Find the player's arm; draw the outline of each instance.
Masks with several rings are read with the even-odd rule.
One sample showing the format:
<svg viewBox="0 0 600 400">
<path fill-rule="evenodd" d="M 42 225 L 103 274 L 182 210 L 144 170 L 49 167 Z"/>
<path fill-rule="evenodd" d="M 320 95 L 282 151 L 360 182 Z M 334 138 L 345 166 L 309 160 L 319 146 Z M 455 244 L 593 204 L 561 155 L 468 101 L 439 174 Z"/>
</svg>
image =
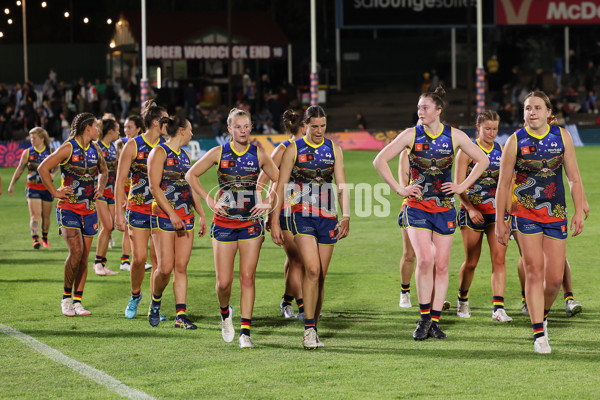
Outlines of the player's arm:
<svg viewBox="0 0 600 400">
<path fill-rule="evenodd" d="M 565 129 L 565 134 L 562 135 L 565 149 L 564 162 L 565 171 L 571 194 L 573 199 L 573 203 L 575 208 L 575 212 L 571 220 L 570 229 L 573 230 L 572 236 L 576 236 L 582 232 L 584 223 L 583 220 L 584 192 L 576 158 L 576 155 L 572 139 L 570 133 Z"/>
<path fill-rule="evenodd" d="M 11 197 L 14 191 L 14 185 L 20 177 L 26 168 L 29 155 L 29 149 L 28 149 L 24 151 L 23 151 L 19 164 L 16 169 L 13 175 L 8 188 L 8 192 Z"/>
<path fill-rule="evenodd" d="M 475 162 L 475 165 L 471 172 L 460 184 L 457 182 L 447 182 L 442 184 L 442 190 L 447 196 L 454 193 L 459 194 L 464 192 L 475 183 L 475 181 L 479 178 L 489 165 L 489 160 L 481 148 L 471 141 L 471 140 L 463 131 L 453 128 L 452 131 L 453 140 L 456 144 L 456 147 L 462 151 Z"/>
<path fill-rule="evenodd" d="M 511 198 L 510 191 L 514 176 L 514 170 L 516 163 L 516 135 L 512 134 L 508 139 L 504 147 L 500 162 L 500 170 L 495 199 L 496 205 L 496 221 L 495 228 L 496 238 L 502 245 L 507 246 L 509 238 L 509 230 L 507 224 L 503 222 L 505 213 Z"/>
<path fill-rule="evenodd" d="M 290 180 L 291 174 L 293 168 L 295 155 L 297 147 L 289 145 L 284 152 L 279 170 L 278 183 L 276 186 L 276 195 L 273 199 L 271 221 L 271 235 L 274 243 L 280 246 L 283 244 L 283 234 L 279 223 L 279 219 L 284 200 L 284 198 L 286 187 Z"/>
<path fill-rule="evenodd" d="M 210 150 L 188 170 L 185 177 L 186 181 L 190 184 L 190 186 L 207 204 L 215 213 L 221 215 L 225 214 L 225 210 L 221 207 L 223 206 L 217 202 L 217 200 L 210 196 L 200 182 L 198 178 L 208 171 L 212 166 L 217 164 L 219 161 L 221 151 L 221 147 L 217 146 Z"/>
<path fill-rule="evenodd" d="M 52 179 L 50 171 L 69 158 L 72 152 L 72 147 L 71 143 L 67 142 L 60 146 L 58 150 L 52 153 L 38 166 L 38 172 L 43 183 L 52 196 L 56 198 L 65 198 L 70 194 L 74 194 L 74 189 L 70 186 L 62 186 L 58 189 L 55 188 Z"/>
<path fill-rule="evenodd" d="M 343 160 L 343 152 L 341 147 L 334 144 L 336 159 L 335 157 L 334 170 L 334 175 L 335 181 L 338 191 L 338 201 L 340 205 L 340 209 L 342 210 L 342 217 L 337 224 L 338 232 L 336 238 L 339 240 L 347 237 L 349 233 L 350 211 L 350 198 L 349 189 L 346 182 L 345 170 Z"/>
<path fill-rule="evenodd" d="M 395 192 L 400 195 L 405 197 L 410 196 L 417 196 L 421 194 L 422 186 L 418 185 L 401 186 L 395 179 L 388 164 L 392 159 L 396 157 L 405 149 L 409 149 L 412 145 L 415 135 L 415 131 L 413 127 L 405 130 L 383 149 L 378 154 L 374 160 L 373 164 L 379 174 L 383 179 L 391 188 Z"/>
</svg>

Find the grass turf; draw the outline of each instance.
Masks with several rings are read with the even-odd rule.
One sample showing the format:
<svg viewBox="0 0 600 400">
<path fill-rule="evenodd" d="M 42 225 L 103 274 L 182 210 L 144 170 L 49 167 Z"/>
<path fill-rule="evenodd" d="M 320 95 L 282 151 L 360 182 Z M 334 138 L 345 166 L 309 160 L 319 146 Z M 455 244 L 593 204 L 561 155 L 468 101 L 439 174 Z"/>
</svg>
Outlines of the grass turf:
<svg viewBox="0 0 600 400">
<path fill-rule="evenodd" d="M 57 235 L 56 222 L 52 217 L 49 249 L 32 250 L 22 177 L 12 198 L 5 192 L 14 169 L 1 169 L 4 192 L 0 198 L 0 296 L 4 308 L 0 321 L 79 361 L 103 371 L 127 385 L 159 398 L 513 398 L 599 398 L 600 380 L 597 370 L 600 360 L 600 303 L 597 294 L 596 267 L 600 254 L 596 241 L 599 233 L 600 175 L 596 167 L 599 147 L 577 148 L 578 160 L 592 212 L 581 237 L 568 240 L 568 257 L 572 265 L 575 297 L 583 303 L 584 313 L 567 319 L 561 292 L 549 316 L 552 355 L 534 355 L 530 319 L 520 314 L 520 290 L 516 268 L 518 253 L 512 242 L 507 253 L 506 309 L 515 322 L 503 325 L 492 321 L 489 250 L 484 247 L 469 295 L 472 309 L 471 319 L 459 319 L 455 314 L 458 271 L 464 256 L 459 232 L 454 239 L 450 263 L 450 282 L 447 299 L 452 302 L 452 309 L 442 315 L 441 325 L 449 337 L 443 341 L 431 339 L 416 343 L 411 337 L 418 315 L 414 278 L 412 285 L 413 309 L 398 308 L 400 285 L 398 265 L 401 254 L 401 240 L 397 221 L 400 199 L 389 194 L 391 213 L 386 217 L 352 217 L 350 236 L 337 244 L 326 282 L 325 299 L 319 333 L 326 347 L 317 351 L 304 351 L 301 345 L 303 326 L 298 320 L 283 320 L 278 307 L 283 291 L 283 251 L 266 238 L 256 274 L 256 298 L 251 333 L 256 347 L 253 351 L 239 350 L 237 340 L 228 344 L 221 340 L 211 244 L 209 238 L 196 239 L 189 267 L 188 313 L 200 329 L 193 331 L 173 329 L 174 307 L 171 284 L 164 293 L 162 310 L 171 320 L 151 329 L 145 316 L 150 299 L 148 273 L 143 285 L 144 298 L 137 317 L 129 321 L 122 316 L 129 296 L 128 274 L 98 278 L 90 267 L 83 303 L 93 314 L 88 317 L 65 318 L 60 312 L 64 260 L 67 254 L 65 242 Z M 118 398 L 119 395 L 32 350 L 7 335 L 0 335 L 1 398 L 59 398 L 68 394 L 81 398 Z M 381 183 L 371 163 L 375 153 L 345 152 L 348 182 Z M 239 333 L 239 283 L 234 279 L 231 304 L 235 309 L 234 326 Z M 108 252 L 109 267 L 119 269 L 120 245 Z M 215 181 L 213 174 L 202 181 L 211 188 Z M 120 244 L 121 235 L 115 232 L 115 238 Z"/>
</svg>

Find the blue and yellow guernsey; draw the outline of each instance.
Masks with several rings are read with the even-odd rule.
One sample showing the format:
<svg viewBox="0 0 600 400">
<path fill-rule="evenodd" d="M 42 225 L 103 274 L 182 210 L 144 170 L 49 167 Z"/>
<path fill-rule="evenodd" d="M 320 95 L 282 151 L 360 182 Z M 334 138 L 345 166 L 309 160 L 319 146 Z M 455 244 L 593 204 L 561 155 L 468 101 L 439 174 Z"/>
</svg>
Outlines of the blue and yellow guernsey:
<svg viewBox="0 0 600 400">
<path fill-rule="evenodd" d="M 411 179 L 410 184 L 423 186 L 421 196 L 408 198 L 407 206 L 434 213 L 447 211 L 454 208 L 454 197 L 444 194 L 441 187 L 443 183 L 453 181 L 451 172 L 455 154 L 451 127 L 442 124 L 441 131 L 433 135 L 425 130 L 421 124 L 415 128 L 415 137 L 409 155 Z"/>
<path fill-rule="evenodd" d="M 329 218 L 337 218 L 337 213 L 333 183 L 334 167 L 336 156 L 333 142 L 326 138 L 318 145 L 309 144 L 304 137 L 295 141 L 296 151 L 294 164 L 291 175 L 293 187 L 293 192 L 291 202 L 291 211 Z"/>
<path fill-rule="evenodd" d="M 114 190 L 116 177 L 117 155 L 115 146 L 112 142 L 107 145 L 102 141 L 99 141 L 98 144 L 102 152 L 104 158 L 107 165 L 108 173 L 108 178 L 103 195 L 106 198 L 114 199 Z"/>
<path fill-rule="evenodd" d="M 243 152 L 238 153 L 230 142 L 221 146 L 221 152 L 217 169 L 219 188 L 218 201 L 222 203 L 227 213 L 226 217 L 215 215 L 213 221 L 222 227 L 241 228 L 255 224 L 260 218 L 251 217 L 250 211 L 258 202 L 257 180 L 260 172 L 258 147 L 250 143 Z"/>
<path fill-rule="evenodd" d="M 153 199 L 149 186 L 147 166 L 147 161 L 150 151 L 159 144 L 164 143 L 164 140 L 161 136 L 156 143 L 152 144 L 147 142 L 144 135 L 139 135 L 132 139 L 136 147 L 135 153 L 135 157 L 131 164 L 129 175 L 131 183 L 126 209 L 148 215 L 152 214 L 152 203 Z"/>
<path fill-rule="evenodd" d="M 502 153 L 502 146 L 494 141 L 493 147 L 489 149 L 486 148 L 477 140 L 472 141 L 483 150 L 489 161 L 489 166 L 476 181 L 466 192 L 469 200 L 477 210 L 484 214 L 495 214 L 496 207 L 495 204 L 495 196 L 498 182 L 500 166 L 500 161 Z M 467 173 L 468 177 L 475 165 L 472 159 L 468 166 Z"/>
<path fill-rule="evenodd" d="M 172 149 L 167 143 L 161 143 L 157 147 L 165 151 L 166 157 L 163 167 L 163 172 L 160 187 L 164 193 L 170 205 L 186 224 L 190 223 L 193 216 L 192 208 L 193 204 L 192 194 L 189 184 L 185 179 L 185 175 L 191 166 L 191 160 L 189 155 L 185 150 L 181 149 L 177 152 Z M 168 214 L 162 209 L 157 202 L 153 198 L 152 207 L 152 215 L 165 218 L 169 218 Z"/>
<path fill-rule="evenodd" d="M 73 187 L 74 193 L 69 195 L 64 199 L 59 199 L 56 208 L 70 210 L 81 215 L 88 215 L 96 212 L 96 208 L 94 196 L 98 181 L 98 164 L 100 155 L 95 144 L 91 143 L 85 148 L 74 138 L 68 141 L 72 147 L 71 155 L 61 164 L 61 187 Z"/>
<path fill-rule="evenodd" d="M 567 219 L 567 214 L 562 172 L 565 152 L 562 128 L 550 125 L 548 131 L 540 136 L 534 135 L 525 127 L 515 132 L 516 140 L 516 148 L 515 183 L 513 191 L 514 199 L 510 215 L 526 218 L 537 222 L 548 223 L 563 221 Z"/>
<path fill-rule="evenodd" d="M 49 147 L 45 146 L 41 151 L 37 151 L 33 145 L 30 148 L 26 150 L 28 152 L 27 157 L 27 165 L 28 171 L 26 183 L 26 187 L 31 189 L 38 190 L 47 190 L 45 186 L 42 182 L 41 178 L 37 170 L 38 166 L 51 154 L 51 150 Z"/>
</svg>

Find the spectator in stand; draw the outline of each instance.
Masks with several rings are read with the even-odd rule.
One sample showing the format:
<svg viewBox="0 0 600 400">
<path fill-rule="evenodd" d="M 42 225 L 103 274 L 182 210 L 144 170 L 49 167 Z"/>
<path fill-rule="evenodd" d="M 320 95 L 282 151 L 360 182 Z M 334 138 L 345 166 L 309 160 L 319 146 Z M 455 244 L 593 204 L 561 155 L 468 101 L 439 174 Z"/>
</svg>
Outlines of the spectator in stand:
<svg viewBox="0 0 600 400">
<path fill-rule="evenodd" d="M 131 101 L 131 96 L 130 89 L 131 83 L 128 79 L 121 87 L 119 90 L 119 95 L 121 106 L 121 112 L 120 119 L 123 124 L 129 112 Z"/>
<path fill-rule="evenodd" d="M 366 131 L 367 129 L 367 125 L 366 120 L 363 115 L 363 114 L 359 112 L 356 116 L 357 120 L 357 128 L 362 131 Z"/>
<path fill-rule="evenodd" d="M 268 97 L 266 102 L 268 108 L 271 115 L 272 127 L 276 134 L 281 131 L 281 119 L 285 110 L 285 109 L 282 103 L 279 99 L 279 94 L 275 93 Z"/>
<path fill-rule="evenodd" d="M 543 69 L 541 68 L 537 68 L 531 85 L 533 90 L 540 91 L 544 91 L 543 74 Z"/>
<path fill-rule="evenodd" d="M 59 117 L 60 118 L 61 130 L 61 134 L 62 140 L 63 142 L 67 140 L 70 134 L 70 124 L 68 120 L 66 118 L 64 113 L 61 113 Z"/>
<path fill-rule="evenodd" d="M 186 87 L 184 91 L 184 97 L 186 114 L 187 118 L 193 125 L 197 124 L 197 108 L 196 110 L 197 102 L 197 92 L 194 86 L 194 82 L 189 82 Z"/>
<path fill-rule="evenodd" d="M 584 99 L 582 103 L 582 108 L 583 112 L 587 112 L 588 114 L 595 113 L 593 114 L 598 114 L 598 106 L 596 100 L 597 98 L 595 93 L 592 89 L 590 92 L 589 90 L 587 95 Z"/>
<path fill-rule="evenodd" d="M 562 90 L 562 79 L 564 71 L 563 64 L 563 59 L 560 57 L 555 57 L 554 69 L 553 76 L 557 91 L 558 90 Z"/>
<path fill-rule="evenodd" d="M 593 61 L 589 61 L 587 65 L 587 68 L 584 73 L 584 84 L 586 92 L 594 91 L 594 85 L 596 78 L 596 68 Z"/>
<path fill-rule="evenodd" d="M 91 82 L 88 83 L 87 96 L 87 100 L 91 107 L 91 111 L 96 117 L 100 116 L 100 104 L 98 91 L 96 87 Z"/>
<path fill-rule="evenodd" d="M 105 81 L 104 100 L 105 104 L 104 111 L 106 113 L 112 113 L 112 114 L 116 113 L 116 102 L 118 98 L 117 93 L 110 77 L 107 77 Z"/>
<path fill-rule="evenodd" d="M 15 122 L 15 119 L 13 113 L 13 106 L 9 103 L 4 110 L 5 111 L 0 112 L 0 140 L 3 140 L 7 141 L 12 140 L 13 131 L 13 127 Z"/>
</svg>

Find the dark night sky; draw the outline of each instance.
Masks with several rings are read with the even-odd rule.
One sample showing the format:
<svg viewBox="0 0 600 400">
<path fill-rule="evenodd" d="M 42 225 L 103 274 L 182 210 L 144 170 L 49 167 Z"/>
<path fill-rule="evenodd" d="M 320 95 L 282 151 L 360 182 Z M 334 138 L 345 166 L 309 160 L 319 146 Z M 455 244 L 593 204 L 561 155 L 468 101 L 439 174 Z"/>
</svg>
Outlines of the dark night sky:
<svg viewBox="0 0 600 400">
<path fill-rule="evenodd" d="M 46 0 L 47 4 L 46 8 L 41 7 L 42 0 L 27 0 L 27 34 L 29 43 L 69 43 L 71 39 L 71 28 L 73 33 L 72 40 L 76 43 L 107 43 L 115 27 L 106 23 L 107 18 L 112 18 L 114 24 L 118 19 L 120 13 L 124 11 L 140 11 L 142 0 Z M 306 36 L 308 31 L 309 9 L 307 0 L 231 0 L 233 11 L 269 11 L 282 28 L 290 40 Z M 147 11 L 188 11 L 192 12 L 211 11 L 226 11 L 227 0 L 147 0 Z M 4 37 L 0 39 L 0 43 L 22 43 L 22 10 L 16 4 L 16 0 L 2 0 L 0 10 L 0 31 L 4 32 Z M 329 14 L 329 26 L 333 29 L 333 12 L 334 0 L 321 2 L 320 10 Z M 68 19 L 62 15 L 68 10 L 72 16 Z M 87 25 L 83 23 L 84 16 L 91 20 Z M 4 13 L 5 7 L 10 9 L 9 16 Z M 10 17 L 13 21 L 12 26 L 6 22 Z"/>
</svg>

